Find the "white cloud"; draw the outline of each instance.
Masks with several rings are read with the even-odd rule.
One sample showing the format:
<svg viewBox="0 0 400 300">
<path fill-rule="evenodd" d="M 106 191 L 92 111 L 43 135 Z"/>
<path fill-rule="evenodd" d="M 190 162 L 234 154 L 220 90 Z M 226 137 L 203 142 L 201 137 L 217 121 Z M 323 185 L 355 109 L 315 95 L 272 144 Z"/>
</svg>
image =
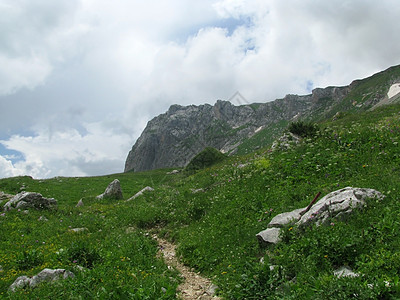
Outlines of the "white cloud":
<svg viewBox="0 0 400 300">
<path fill-rule="evenodd" d="M 86 134 L 82 134 L 74 129 L 52 132 L 48 129 L 42 129 L 37 131 L 35 135 L 26 137 L 18 135 L 13 136 L 7 140 L 0 141 L 7 148 L 22 153 L 24 159 L 13 164 L 2 155 L 0 161 L 5 170 L 0 176 L 12 176 L 24 174 L 30 175 L 36 178 L 45 178 L 57 176 L 84 176 L 98 174 L 104 174 L 121 172 L 123 170 L 124 160 L 131 145 L 130 143 L 131 139 L 130 135 L 121 133 L 121 129 L 117 133 L 105 123 L 93 123 L 85 125 Z"/>
<path fill-rule="evenodd" d="M 145 2 L 137 0 L 54 0 L 20 1 L 2 0 L 0 4 L 0 82 L 0 137 L 7 146 L 23 153 L 26 159 L 13 164 L 3 156 L 2 163 L 8 171 L 30 173 L 37 177 L 58 175 L 107 173 L 123 169 L 123 163 L 128 151 L 148 120 L 165 111 L 172 103 L 189 104 L 213 103 L 218 99 L 227 99 L 238 90 L 250 101 L 270 101 L 289 93 L 304 94 L 314 87 L 349 84 L 354 78 L 361 78 L 400 62 L 400 44 L 398 40 L 400 7 L 395 0 L 314 1 L 248 0 L 150 0 Z"/>
</svg>

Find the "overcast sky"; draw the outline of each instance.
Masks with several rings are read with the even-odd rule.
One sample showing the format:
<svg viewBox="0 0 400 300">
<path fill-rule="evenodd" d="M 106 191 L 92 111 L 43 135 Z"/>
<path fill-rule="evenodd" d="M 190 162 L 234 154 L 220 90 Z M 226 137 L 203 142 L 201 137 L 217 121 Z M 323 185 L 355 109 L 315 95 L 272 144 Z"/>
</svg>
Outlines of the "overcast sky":
<svg viewBox="0 0 400 300">
<path fill-rule="evenodd" d="M 0 177 L 30 175 L 37 179 L 58 176 L 84 176 L 122 172 L 127 154 L 149 120 L 168 109 L 171 104 L 213 104 L 218 99 L 228 100 L 237 90 L 250 102 L 267 102 L 291 93 L 306 94 L 316 87 L 331 85 L 347 85 L 355 78 L 362 78 L 400 63 L 400 6 L 398 0 L 284 0 L 56 0 L 0 0 Z"/>
</svg>

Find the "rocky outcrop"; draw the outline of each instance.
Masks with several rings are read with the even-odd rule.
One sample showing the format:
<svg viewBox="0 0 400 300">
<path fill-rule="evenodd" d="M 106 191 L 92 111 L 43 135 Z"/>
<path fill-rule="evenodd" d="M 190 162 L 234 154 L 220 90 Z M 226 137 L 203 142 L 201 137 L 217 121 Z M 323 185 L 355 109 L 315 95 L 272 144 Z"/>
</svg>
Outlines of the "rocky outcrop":
<svg viewBox="0 0 400 300">
<path fill-rule="evenodd" d="M 40 193 L 30 192 L 21 192 L 15 196 L 4 205 L 4 210 L 7 211 L 14 209 L 25 209 L 29 208 L 42 209 L 52 209 L 57 207 L 57 201 L 53 198 L 47 198 L 43 197 Z"/>
<path fill-rule="evenodd" d="M 8 201 L 14 197 L 14 195 L 8 194 L 1 191 L 0 192 L 0 203 L 2 203 L 4 201 Z"/>
<path fill-rule="evenodd" d="M 33 288 L 43 282 L 50 282 L 55 281 L 61 279 L 73 278 L 76 276 L 71 272 L 64 269 L 48 269 L 46 268 L 36 275 L 31 278 L 25 276 L 21 276 L 16 279 L 9 289 L 14 292 L 18 289 L 28 287 Z"/>
<path fill-rule="evenodd" d="M 315 88 L 310 95 L 288 95 L 281 99 L 265 103 L 257 103 L 235 106 L 229 102 L 218 100 L 213 106 L 208 104 L 198 106 L 192 105 L 188 106 L 172 105 L 166 113 L 160 115 L 149 121 L 145 129 L 128 154 L 125 165 L 125 172 L 134 171 L 141 171 L 171 167 L 184 167 L 197 154 L 207 147 L 212 147 L 228 154 L 234 154 L 240 149 L 244 147 L 250 152 L 260 147 L 269 146 L 275 138 L 281 135 L 288 122 L 295 120 L 302 119 L 317 121 L 331 118 L 339 111 L 353 110 L 360 111 L 368 110 L 385 98 L 393 100 L 399 98 L 400 66 L 395 66 L 365 79 L 353 81 L 349 86 L 337 87 Z"/>
<path fill-rule="evenodd" d="M 213 147 L 224 153 L 233 154 L 240 144 L 257 133 L 261 130 L 268 130 L 268 127 L 278 123 L 283 120 L 290 120 L 298 114 L 307 111 L 312 104 L 311 97 L 288 96 L 283 99 L 273 102 L 260 104 L 236 106 L 227 101 L 218 100 L 214 106 L 208 104 L 197 106 L 185 106 L 172 105 L 167 112 L 149 121 L 145 129 L 128 155 L 125 166 L 125 172 L 132 171 L 142 171 L 170 167 L 185 167 L 194 156 L 207 147 Z"/>
<path fill-rule="evenodd" d="M 96 197 L 96 199 L 112 199 L 119 200 L 123 199 L 122 188 L 121 190 L 120 181 L 117 179 L 116 179 L 108 185 L 104 193 L 101 194 Z"/>
<path fill-rule="evenodd" d="M 311 207 L 302 208 L 287 212 L 282 213 L 274 217 L 267 226 L 268 228 L 260 232 L 256 236 L 261 244 L 277 244 L 280 240 L 280 228 L 288 225 L 299 226 L 303 226 L 314 223 L 318 226 L 322 224 L 329 224 L 332 219 L 342 219 L 351 214 L 354 209 L 358 209 L 367 205 L 367 201 L 370 199 L 382 200 L 384 196 L 383 194 L 373 189 L 347 187 L 328 194 Z"/>
</svg>

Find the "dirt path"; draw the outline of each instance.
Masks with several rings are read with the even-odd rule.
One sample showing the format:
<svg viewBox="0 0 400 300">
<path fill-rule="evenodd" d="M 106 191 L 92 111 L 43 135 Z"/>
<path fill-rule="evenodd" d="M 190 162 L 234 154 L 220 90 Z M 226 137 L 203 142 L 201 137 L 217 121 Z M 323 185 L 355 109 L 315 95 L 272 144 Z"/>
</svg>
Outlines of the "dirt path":
<svg viewBox="0 0 400 300">
<path fill-rule="evenodd" d="M 220 300 L 221 298 L 215 295 L 216 286 L 208 279 L 203 277 L 197 273 L 193 271 L 188 267 L 179 262 L 178 258 L 176 256 L 176 246 L 165 240 L 160 238 L 155 234 L 151 236 L 158 242 L 160 248 L 159 252 L 164 258 L 166 264 L 176 268 L 181 274 L 183 278 L 183 282 L 178 286 L 178 298 L 186 300 Z"/>
</svg>

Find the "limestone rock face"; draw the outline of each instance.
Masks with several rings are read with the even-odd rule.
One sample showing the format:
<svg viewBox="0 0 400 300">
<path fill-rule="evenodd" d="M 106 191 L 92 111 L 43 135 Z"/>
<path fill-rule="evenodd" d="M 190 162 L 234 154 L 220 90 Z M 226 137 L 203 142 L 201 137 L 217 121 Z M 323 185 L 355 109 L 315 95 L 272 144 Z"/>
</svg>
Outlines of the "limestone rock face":
<svg viewBox="0 0 400 300">
<path fill-rule="evenodd" d="M 100 195 L 97 196 L 96 199 L 112 199 L 119 200 L 123 199 L 123 196 L 120 184 L 120 180 L 116 179 L 114 181 L 109 184 L 105 191 L 105 192 Z"/>
<path fill-rule="evenodd" d="M 53 198 L 47 198 L 43 197 L 40 193 L 28 192 L 21 192 L 15 196 L 4 205 L 4 210 L 7 211 L 14 209 L 21 209 L 21 210 L 29 208 L 42 209 L 49 209 L 57 207 L 57 201 Z"/>
<path fill-rule="evenodd" d="M 214 106 L 208 104 L 197 106 L 193 105 L 187 106 L 172 105 L 167 112 L 156 117 L 150 121 L 128 155 L 125 165 L 125 172 L 134 171 L 141 171 L 171 167 L 185 167 L 193 157 L 207 147 L 211 147 L 219 150 L 224 153 L 233 154 L 242 142 L 263 130 L 268 130 L 268 127 L 278 123 L 283 120 L 290 120 L 297 114 L 302 113 L 309 109 L 312 104 L 310 96 L 300 96 L 294 97 L 288 96 L 283 99 L 273 102 L 251 105 L 236 106 L 227 101 L 218 100 Z M 281 134 L 280 130 L 277 135 Z"/>
</svg>

